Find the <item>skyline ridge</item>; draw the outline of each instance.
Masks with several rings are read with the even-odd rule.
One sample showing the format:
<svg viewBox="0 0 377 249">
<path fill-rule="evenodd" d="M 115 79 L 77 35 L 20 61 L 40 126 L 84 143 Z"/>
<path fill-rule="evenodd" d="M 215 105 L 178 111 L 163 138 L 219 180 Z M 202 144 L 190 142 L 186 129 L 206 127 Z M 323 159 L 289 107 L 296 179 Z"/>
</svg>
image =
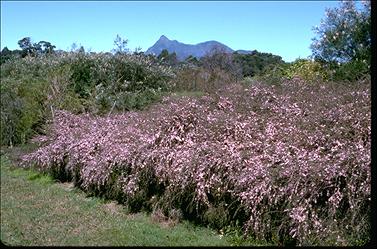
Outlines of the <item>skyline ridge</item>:
<svg viewBox="0 0 377 249">
<path fill-rule="evenodd" d="M 152 46 L 145 50 L 145 54 L 154 54 L 158 56 L 165 48 L 169 53 L 175 52 L 178 60 L 182 61 L 191 55 L 198 58 L 202 57 L 209 53 L 213 52 L 216 49 L 229 53 L 237 52 L 239 51 L 242 53 L 252 53 L 252 50 L 247 50 L 243 49 L 239 50 L 235 50 L 223 43 L 218 41 L 214 40 L 205 41 L 194 44 L 190 44 L 182 42 L 175 40 L 170 40 L 167 36 L 163 34 Z"/>
</svg>

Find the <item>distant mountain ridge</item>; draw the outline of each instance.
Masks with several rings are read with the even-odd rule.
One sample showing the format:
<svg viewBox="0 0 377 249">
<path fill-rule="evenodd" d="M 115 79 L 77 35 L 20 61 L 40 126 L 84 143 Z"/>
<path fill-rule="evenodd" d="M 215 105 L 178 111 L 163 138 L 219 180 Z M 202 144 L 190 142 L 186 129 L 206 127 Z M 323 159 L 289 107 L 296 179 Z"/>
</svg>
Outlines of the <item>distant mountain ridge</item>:
<svg viewBox="0 0 377 249">
<path fill-rule="evenodd" d="M 200 43 L 194 45 L 190 44 L 186 44 L 173 40 L 168 39 L 165 35 L 162 35 L 156 43 L 152 47 L 148 48 L 145 54 L 153 54 L 158 55 L 165 49 L 170 53 L 176 52 L 177 59 L 181 61 L 185 60 L 187 57 L 191 55 L 198 58 L 202 57 L 208 53 L 212 52 L 214 49 L 218 49 L 227 53 L 233 53 L 234 50 L 227 46 L 217 41 L 208 41 Z M 239 53 L 245 54 L 246 53 L 252 53 L 252 51 L 243 50 L 239 50 Z"/>
</svg>

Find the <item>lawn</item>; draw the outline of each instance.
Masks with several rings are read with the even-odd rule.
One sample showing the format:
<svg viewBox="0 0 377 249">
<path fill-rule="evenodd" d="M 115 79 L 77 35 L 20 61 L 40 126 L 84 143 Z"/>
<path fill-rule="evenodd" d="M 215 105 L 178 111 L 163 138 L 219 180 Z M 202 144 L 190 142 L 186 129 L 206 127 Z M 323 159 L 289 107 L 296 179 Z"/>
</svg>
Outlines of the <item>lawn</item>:
<svg viewBox="0 0 377 249">
<path fill-rule="evenodd" d="M 239 236 L 222 236 L 210 229 L 195 226 L 187 222 L 182 222 L 177 224 L 144 213 L 130 214 L 124 206 L 95 197 L 88 197 L 82 191 L 75 188 L 69 183 L 62 183 L 56 182 L 50 177 L 31 170 L 26 170 L 13 167 L 13 161 L 6 155 L 1 155 L 1 242 L 6 245 L 37 246 L 214 246 L 251 245 L 250 242 L 240 240 Z"/>
</svg>

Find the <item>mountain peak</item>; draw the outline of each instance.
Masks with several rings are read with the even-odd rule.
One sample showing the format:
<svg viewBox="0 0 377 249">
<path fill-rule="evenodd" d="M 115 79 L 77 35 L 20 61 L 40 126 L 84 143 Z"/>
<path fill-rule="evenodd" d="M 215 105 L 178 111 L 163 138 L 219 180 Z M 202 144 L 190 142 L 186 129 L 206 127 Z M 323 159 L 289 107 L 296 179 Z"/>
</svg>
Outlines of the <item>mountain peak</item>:
<svg viewBox="0 0 377 249">
<path fill-rule="evenodd" d="M 216 41 L 210 41 L 199 43 L 194 45 L 181 43 L 175 40 L 170 40 L 163 34 L 156 43 L 146 51 L 146 54 L 152 54 L 159 55 L 165 48 L 170 53 L 176 52 L 177 58 L 178 60 L 182 61 L 186 58 L 191 55 L 198 58 L 202 57 L 208 54 L 212 51 L 217 48 L 228 53 L 232 53 L 233 51 L 232 49 L 221 43 Z"/>
<path fill-rule="evenodd" d="M 159 39 L 159 41 L 171 41 L 164 35 L 162 35 Z"/>
</svg>

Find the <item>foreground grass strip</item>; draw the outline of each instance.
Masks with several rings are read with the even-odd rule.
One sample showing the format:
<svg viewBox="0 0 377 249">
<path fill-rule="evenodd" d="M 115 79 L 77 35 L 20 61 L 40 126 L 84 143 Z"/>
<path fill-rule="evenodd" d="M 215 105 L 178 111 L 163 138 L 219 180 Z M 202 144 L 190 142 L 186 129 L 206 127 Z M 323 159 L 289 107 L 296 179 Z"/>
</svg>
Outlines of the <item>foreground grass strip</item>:
<svg viewBox="0 0 377 249">
<path fill-rule="evenodd" d="M 86 245 L 105 246 L 210 246 L 226 246 L 234 244 L 229 238 L 221 237 L 211 230 L 204 228 L 195 227 L 188 223 L 181 223 L 172 227 L 155 222 L 148 215 L 140 214 L 129 215 L 123 207 L 114 203 L 106 203 L 98 198 L 86 197 L 84 193 L 74 188 L 69 184 L 55 183 L 53 179 L 48 176 L 39 174 L 31 170 L 13 169 L 10 162 L 6 157 L 1 156 L 1 242 L 8 245 L 43 246 L 82 246 Z"/>
</svg>

